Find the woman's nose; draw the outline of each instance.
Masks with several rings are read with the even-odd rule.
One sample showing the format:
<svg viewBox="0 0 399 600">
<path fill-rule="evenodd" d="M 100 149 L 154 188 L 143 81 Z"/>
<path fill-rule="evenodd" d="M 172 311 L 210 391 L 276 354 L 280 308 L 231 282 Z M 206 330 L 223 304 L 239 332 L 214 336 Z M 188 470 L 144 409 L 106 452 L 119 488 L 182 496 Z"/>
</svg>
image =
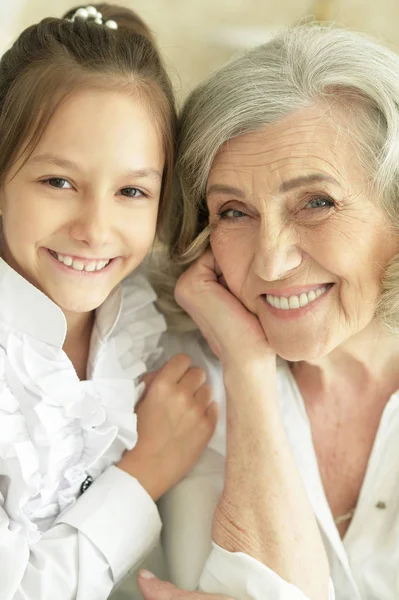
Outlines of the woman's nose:
<svg viewBox="0 0 399 600">
<path fill-rule="evenodd" d="M 273 232 L 271 228 L 265 227 L 260 235 L 253 262 L 253 267 L 257 276 L 266 281 L 272 282 L 282 279 L 302 263 L 303 256 L 301 251 L 291 233 L 283 228 Z"/>
</svg>

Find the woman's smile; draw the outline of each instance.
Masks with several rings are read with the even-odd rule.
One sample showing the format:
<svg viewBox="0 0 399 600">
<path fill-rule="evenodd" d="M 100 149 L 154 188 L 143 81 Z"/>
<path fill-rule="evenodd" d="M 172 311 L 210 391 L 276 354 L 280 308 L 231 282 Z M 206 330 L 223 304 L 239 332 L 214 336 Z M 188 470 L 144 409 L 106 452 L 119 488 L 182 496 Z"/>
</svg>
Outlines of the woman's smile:
<svg viewBox="0 0 399 600">
<path fill-rule="evenodd" d="M 267 339 L 278 355 L 287 360 L 312 360 L 325 355 L 373 321 L 381 291 L 381 281 L 384 269 L 398 250 L 398 241 L 378 203 L 375 190 L 371 189 L 347 131 L 346 115 L 337 111 L 335 117 L 340 126 L 339 131 L 322 106 L 314 105 L 296 112 L 273 124 L 230 140 L 216 155 L 208 178 L 207 201 L 212 229 L 210 239 L 213 253 L 229 289 L 249 311 L 257 315 Z"/>
<path fill-rule="evenodd" d="M 280 318 L 287 319 L 296 319 L 304 316 L 317 307 L 319 307 L 321 301 L 327 297 L 328 293 L 335 284 L 332 283 L 321 285 L 313 286 L 307 291 L 302 291 L 297 294 L 290 294 L 284 291 L 279 294 L 267 294 L 262 296 L 270 311 L 274 315 Z"/>
</svg>

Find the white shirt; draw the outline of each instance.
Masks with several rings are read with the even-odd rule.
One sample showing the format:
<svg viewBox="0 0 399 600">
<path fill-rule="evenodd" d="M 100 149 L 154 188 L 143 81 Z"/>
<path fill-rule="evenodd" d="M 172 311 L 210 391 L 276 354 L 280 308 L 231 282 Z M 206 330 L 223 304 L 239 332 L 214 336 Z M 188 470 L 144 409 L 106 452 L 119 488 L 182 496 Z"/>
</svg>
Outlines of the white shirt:
<svg viewBox="0 0 399 600">
<path fill-rule="evenodd" d="M 330 565 L 331 581 L 330 599 L 343 600 L 399 600 L 399 393 L 395 393 L 386 405 L 372 451 L 355 513 L 345 537 L 341 540 L 324 493 L 304 403 L 294 378 L 287 364 L 281 360 L 278 371 L 279 399 L 287 436 L 321 531 Z M 238 600 L 307 600 L 300 590 L 248 555 L 228 552 L 211 542 L 211 527 L 213 512 L 223 487 L 226 436 L 225 417 L 225 395 L 220 364 L 210 351 L 201 335 L 197 332 L 178 336 L 167 333 L 162 342 L 168 357 L 180 351 L 190 355 L 194 364 L 206 369 L 215 397 L 221 408 L 221 417 L 215 434 L 208 448 L 189 476 L 168 493 L 162 502 L 161 511 L 164 523 L 163 537 L 165 553 L 173 582 L 182 587 L 229 595 Z"/>
<path fill-rule="evenodd" d="M 143 389 L 137 379 L 158 356 L 158 341 L 166 324 L 153 305 L 155 294 L 143 276 L 137 272 L 126 279 L 96 312 L 88 364 L 88 381 L 80 381 L 72 364 L 62 349 L 66 333 L 66 322 L 62 311 L 47 297 L 0 260 L 0 600 L 46 600 L 61 599 L 98 600 L 107 598 L 113 587 L 155 544 L 160 530 L 160 521 L 156 505 L 135 479 L 112 465 L 119 460 L 125 450 L 134 447 L 137 439 L 136 416 L 132 411 Z M 81 496 L 80 487 L 89 474 L 95 481 Z"/>
</svg>

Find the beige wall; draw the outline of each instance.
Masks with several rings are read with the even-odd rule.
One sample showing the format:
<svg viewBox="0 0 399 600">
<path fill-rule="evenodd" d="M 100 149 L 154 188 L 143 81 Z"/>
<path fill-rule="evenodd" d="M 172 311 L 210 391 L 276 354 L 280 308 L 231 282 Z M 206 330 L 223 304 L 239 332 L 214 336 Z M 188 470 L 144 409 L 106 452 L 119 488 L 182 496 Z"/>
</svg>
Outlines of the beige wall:
<svg viewBox="0 0 399 600">
<path fill-rule="evenodd" d="M 376 35 L 399 49 L 399 0 L 311 0 L 118 0 L 123 4 L 137 10 L 158 36 L 159 44 L 165 56 L 178 92 L 181 97 L 197 82 L 243 47 L 266 40 L 269 35 L 281 27 L 315 13 L 320 17 L 331 18 L 342 24 Z M 23 28 L 47 16 L 59 16 L 76 3 L 72 0 L 0 0 L 0 52 L 4 50 Z"/>
</svg>

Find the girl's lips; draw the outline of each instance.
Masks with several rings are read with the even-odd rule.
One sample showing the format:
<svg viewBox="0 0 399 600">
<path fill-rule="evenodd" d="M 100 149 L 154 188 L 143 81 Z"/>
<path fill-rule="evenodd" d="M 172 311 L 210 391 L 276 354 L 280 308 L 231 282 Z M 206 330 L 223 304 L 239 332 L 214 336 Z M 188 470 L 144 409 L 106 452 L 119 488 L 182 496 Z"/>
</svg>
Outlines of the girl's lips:
<svg viewBox="0 0 399 600">
<path fill-rule="evenodd" d="M 82 277 L 86 276 L 87 277 L 100 276 L 109 272 L 117 262 L 118 258 L 110 259 L 108 263 L 100 269 L 88 270 L 83 269 L 83 261 L 76 260 L 76 262 L 74 261 L 75 267 L 77 262 L 81 262 L 82 268 L 76 268 L 72 265 L 67 265 L 62 262 L 56 257 L 56 253 L 49 249 L 45 249 L 47 255 L 55 265 L 65 273 L 73 275 L 77 275 Z M 93 263 L 96 261 L 89 261 L 86 259 L 85 263 Z"/>
<path fill-rule="evenodd" d="M 76 255 L 66 252 L 61 252 L 57 250 L 55 250 L 51 248 L 45 248 L 56 257 L 57 255 L 67 257 L 73 260 L 80 261 L 85 262 L 83 263 L 90 262 L 96 262 L 103 261 L 105 262 L 110 260 L 113 258 L 117 258 L 115 257 L 85 257 Z"/>
</svg>

